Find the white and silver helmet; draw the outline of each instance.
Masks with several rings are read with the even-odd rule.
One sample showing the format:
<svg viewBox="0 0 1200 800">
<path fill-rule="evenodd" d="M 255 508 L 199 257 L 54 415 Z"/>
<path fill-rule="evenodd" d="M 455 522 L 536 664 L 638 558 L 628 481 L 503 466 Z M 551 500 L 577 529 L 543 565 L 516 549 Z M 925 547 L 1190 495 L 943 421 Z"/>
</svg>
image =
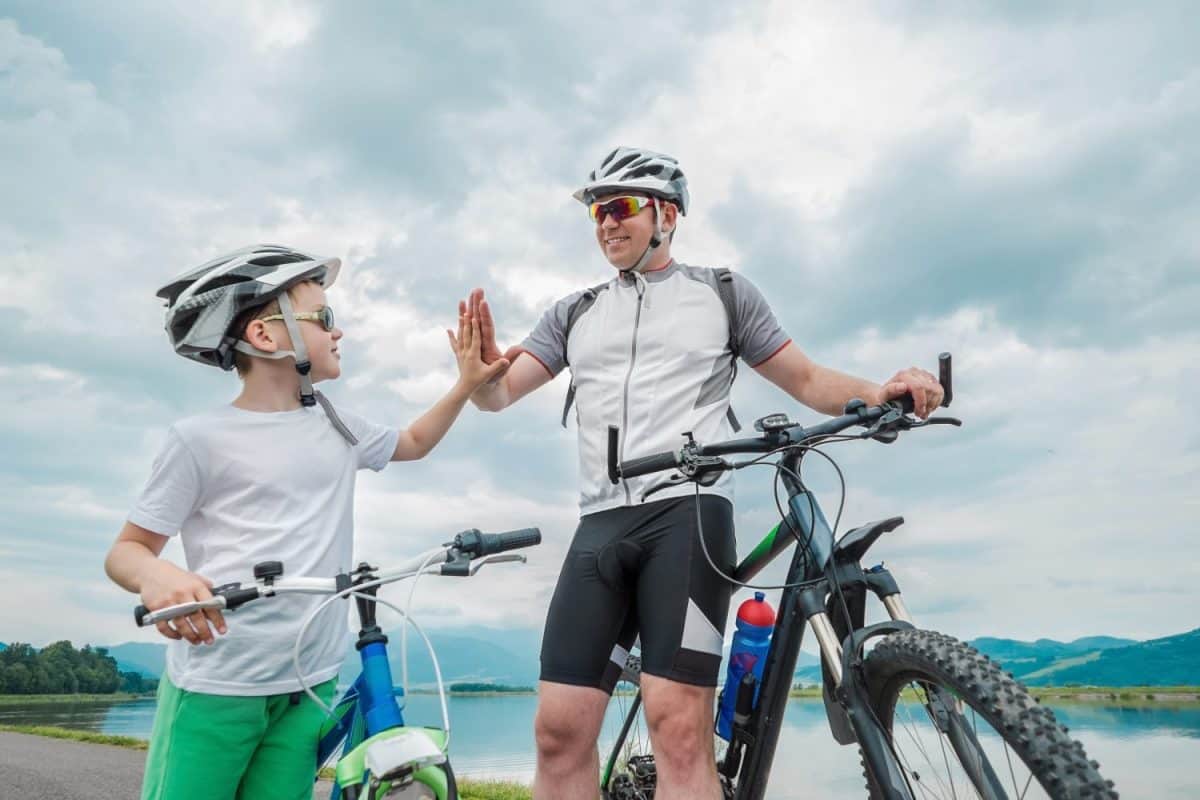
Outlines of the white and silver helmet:
<svg viewBox="0 0 1200 800">
<path fill-rule="evenodd" d="M 574 198 L 585 204 L 590 204 L 600 195 L 624 191 L 634 191 L 674 203 L 682 215 L 686 215 L 690 200 L 687 185 L 687 180 L 676 159 L 670 156 L 641 148 L 618 147 L 609 153 L 589 175 L 589 182 L 573 194 Z"/>
<path fill-rule="evenodd" d="M 172 348 L 182 356 L 227 370 L 232 369 L 240 332 L 230 330 L 236 319 L 246 310 L 263 305 L 285 293 L 287 289 L 305 280 L 313 280 L 328 288 L 336 279 L 341 263 L 338 258 L 317 258 L 280 245 L 258 244 L 237 250 L 183 273 L 155 294 L 167 302 L 165 325 Z"/>
<path fill-rule="evenodd" d="M 173 350 L 187 358 L 227 370 L 233 369 L 236 351 L 257 357 L 273 359 L 292 358 L 300 380 L 300 401 L 306 406 L 321 404 L 334 427 L 352 445 L 358 442 L 340 419 L 326 398 L 313 388 L 307 352 L 286 290 L 304 281 L 313 280 L 327 288 L 334 283 L 341 266 L 340 259 L 314 257 L 285 246 L 257 244 L 229 253 L 183 273 L 155 294 L 167 302 L 165 326 Z M 232 328 L 243 312 L 263 305 L 277 299 L 294 348 L 270 353 L 258 350 L 239 338 L 242 332 Z"/>
</svg>

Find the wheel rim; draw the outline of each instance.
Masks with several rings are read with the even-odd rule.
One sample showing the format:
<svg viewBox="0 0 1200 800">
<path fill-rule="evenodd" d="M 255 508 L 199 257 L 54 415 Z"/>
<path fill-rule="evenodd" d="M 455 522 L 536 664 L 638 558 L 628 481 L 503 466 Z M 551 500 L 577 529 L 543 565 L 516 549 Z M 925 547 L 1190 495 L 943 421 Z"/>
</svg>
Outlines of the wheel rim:
<svg viewBox="0 0 1200 800">
<path fill-rule="evenodd" d="M 1008 742 L 983 714 L 954 696 L 952 692 L 923 680 L 901 679 L 889 690 L 891 719 L 884 722 L 891 735 L 892 748 L 915 797 L 929 800 L 1000 797 L 1015 800 L 1041 800 L 1052 797 L 1041 784 L 1016 747 Z M 969 757 L 975 747 L 975 743 L 992 771 L 991 779 L 985 774 L 988 767 L 970 766 Z M 944 712 L 945 703 L 938 698 L 950 698 L 959 717 L 955 720 Z M 970 735 L 966 740 L 960 735 L 956 746 L 953 725 L 963 725 Z M 963 764 L 959 754 L 968 754 L 968 765 Z"/>
</svg>

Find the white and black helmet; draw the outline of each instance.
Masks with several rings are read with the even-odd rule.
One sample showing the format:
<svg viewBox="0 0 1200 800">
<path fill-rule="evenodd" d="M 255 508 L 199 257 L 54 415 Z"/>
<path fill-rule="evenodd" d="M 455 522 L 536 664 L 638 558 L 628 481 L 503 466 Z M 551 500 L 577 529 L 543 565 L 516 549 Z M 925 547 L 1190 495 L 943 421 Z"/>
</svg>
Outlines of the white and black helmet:
<svg viewBox="0 0 1200 800">
<path fill-rule="evenodd" d="M 589 175 L 589 182 L 573 194 L 574 198 L 585 204 L 591 204 L 598 196 L 623 191 L 634 191 L 674 203 L 682 215 L 686 215 L 689 203 L 687 180 L 676 159 L 670 156 L 640 148 L 618 147 L 609 153 Z"/>
<path fill-rule="evenodd" d="M 241 332 L 231 330 L 234 321 L 245 311 L 276 299 L 289 288 L 305 280 L 314 280 L 327 288 L 334 282 L 340 269 L 340 260 L 336 258 L 317 258 L 280 245 L 260 244 L 247 247 L 212 260 L 179 276 L 155 293 L 167 302 L 165 326 L 172 346 L 177 353 L 191 359 L 228 370 L 234 366 L 234 352 Z"/>
<path fill-rule="evenodd" d="M 284 246 L 260 244 L 244 248 L 215 259 L 182 274 L 156 293 L 167 302 L 165 327 L 174 350 L 187 358 L 228 370 L 234 366 L 235 352 L 268 359 L 293 359 L 300 383 L 299 397 L 303 406 L 321 405 L 334 428 L 352 446 L 358 442 L 326 398 L 313 388 L 307 351 L 286 290 L 302 281 L 313 280 L 328 288 L 335 281 L 341 266 L 340 259 L 314 257 Z M 294 350 L 260 351 L 239 338 L 243 331 L 233 330 L 234 323 L 246 311 L 264 305 L 273 300 L 278 301 Z"/>
</svg>

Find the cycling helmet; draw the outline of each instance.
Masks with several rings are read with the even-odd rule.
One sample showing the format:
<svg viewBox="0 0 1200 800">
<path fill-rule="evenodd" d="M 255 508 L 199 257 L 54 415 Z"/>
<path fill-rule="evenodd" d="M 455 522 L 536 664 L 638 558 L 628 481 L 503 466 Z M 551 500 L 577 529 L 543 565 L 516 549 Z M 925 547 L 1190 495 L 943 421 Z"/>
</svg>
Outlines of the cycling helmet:
<svg viewBox="0 0 1200 800">
<path fill-rule="evenodd" d="M 289 287 L 306 280 L 314 280 L 326 287 L 332 285 L 341 266 L 338 258 L 316 258 L 284 246 L 261 244 L 244 248 L 212 260 L 179 276 L 155 293 L 167 302 L 165 326 L 173 349 L 182 356 L 227 370 L 234 367 L 234 352 L 241 332 L 230 330 L 235 320 L 246 310 L 263 305 L 285 293 Z"/>
<path fill-rule="evenodd" d="M 610 152 L 590 174 L 588 183 L 572 195 L 583 204 L 589 204 L 603 194 L 630 190 L 675 203 L 681 214 L 686 216 L 690 198 L 687 186 L 687 180 L 676 159 L 670 156 L 641 148 L 619 147 Z"/>
<path fill-rule="evenodd" d="M 256 357 L 274 359 L 293 358 L 300 378 L 300 398 L 303 405 L 310 406 L 320 402 L 335 428 L 353 445 L 356 441 L 326 399 L 314 389 L 309 373 L 311 367 L 287 291 L 291 286 L 312 279 L 327 288 L 336 280 L 341 264 L 340 259 L 314 257 L 285 246 L 258 243 L 212 260 L 179 276 L 155 294 L 167 302 L 165 327 L 173 349 L 184 357 L 227 370 L 233 368 L 235 350 Z M 273 300 L 277 301 L 295 349 L 270 353 L 259 350 L 239 338 L 241 333 L 231 328 L 243 312 L 263 305 Z"/>
</svg>

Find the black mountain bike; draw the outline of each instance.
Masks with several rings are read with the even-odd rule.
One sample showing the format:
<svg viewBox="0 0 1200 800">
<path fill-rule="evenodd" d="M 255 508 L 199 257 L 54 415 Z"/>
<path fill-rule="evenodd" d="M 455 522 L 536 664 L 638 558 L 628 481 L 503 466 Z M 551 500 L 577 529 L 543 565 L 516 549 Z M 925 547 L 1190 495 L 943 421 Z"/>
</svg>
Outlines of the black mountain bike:
<svg viewBox="0 0 1200 800">
<path fill-rule="evenodd" d="M 780 480 L 787 490 L 787 509 L 780 505 L 781 521 L 729 575 L 736 585 L 746 585 L 785 549 L 793 552 L 760 686 L 749 672 L 738 687 L 732 737 L 717 765 L 726 797 L 747 800 L 764 799 L 806 623 L 813 629 L 822 656 L 823 698 L 832 736 L 839 744 L 859 746 L 868 796 L 874 800 L 923 800 L 927 798 L 1116 798 L 1118 794 L 1048 709 L 1038 704 L 1017 681 L 979 651 L 951 637 L 915 627 L 893 575 L 881 565 L 864 568 L 861 561 L 878 538 L 903 523 L 901 516 L 873 522 L 835 538 L 840 509 L 832 529 L 801 474 L 804 458 L 815 453 L 835 464 L 818 445 L 861 439 L 895 442 L 900 433 L 939 424 L 962 425 L 957 419 L 936 416 L 923 421 L 910 416 L 913 401 L 909 398 L 873 406 L 852 399 L 841 416 L 805 428 L 776 413 L 754 423 L 759 436 L 703 445 L 690 439 L 680 450 L 616 463 L 617 429 L 609 428 L 609 477 L 613 480 L 672 470 L 667 486 L 685 482 L 712 483 L 720 473 L 766 462 L 776 467 L 776 498 Z M 607 800 L 653 800 L 656 781 L 655 764 L 642 728 L 638 689 L 602 773 L 602 793 Z M 879 598 L 891 620 L 866 626 L 865 609 L 868 592 Z M 938 360 L 945 407 L 952 399 L 950 355 L 944 353 Z M 622 679 L 638 685 L 639 660 L 632 656 Z M 724 456 L 755 453 L 756 458 L 732 463 Z"/>
</svg>

